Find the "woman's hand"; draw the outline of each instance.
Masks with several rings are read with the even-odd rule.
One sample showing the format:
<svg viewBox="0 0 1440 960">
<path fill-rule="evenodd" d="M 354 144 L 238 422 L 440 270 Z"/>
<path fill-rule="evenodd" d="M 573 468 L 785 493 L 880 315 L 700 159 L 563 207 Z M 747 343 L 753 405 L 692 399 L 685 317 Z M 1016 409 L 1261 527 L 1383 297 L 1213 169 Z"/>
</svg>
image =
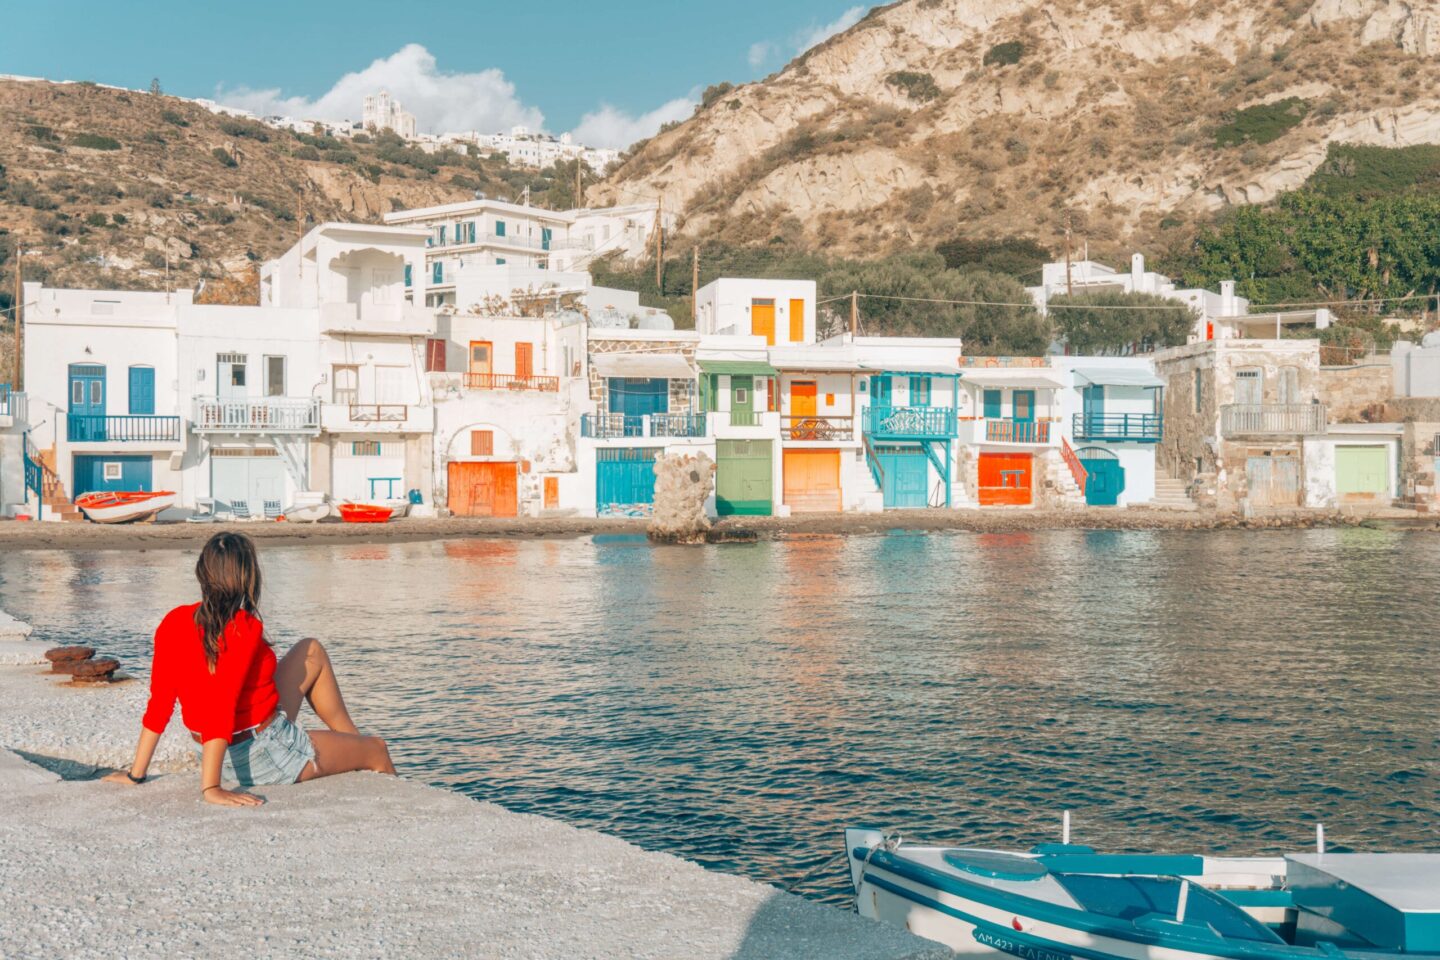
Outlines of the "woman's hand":
<svg viewBox="0 0 1440 960">
<path fill-rule="evenodd" d="M 127 770 L 117 770 L 108 774 L 101 778 L 103 782 L 117 783 L 121 784 L 134 786 L 139 785 L 136 780 L 132 780 Z"/>
<path fill-rule="evenodd" d="M 260 806 L 266 801 L 261 797 L 244 793 L 226 790 L 220 787 L 212 787 L 203 791 L 203 795 L 206 802 L 218 805 L 233 806 Z"/>
</svg>

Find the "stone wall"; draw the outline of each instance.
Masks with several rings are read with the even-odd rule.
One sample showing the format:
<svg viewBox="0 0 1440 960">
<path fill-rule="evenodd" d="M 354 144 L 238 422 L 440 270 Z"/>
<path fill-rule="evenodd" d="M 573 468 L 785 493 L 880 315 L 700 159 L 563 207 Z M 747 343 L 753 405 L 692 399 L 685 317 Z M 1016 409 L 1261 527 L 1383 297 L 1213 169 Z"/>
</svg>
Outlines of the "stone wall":
<svg viewBox="0 0 1440 960">
<path fill-rule="evenodd" d="M 1339 367 L 1322 367 L 1319 372 L 1320 398 L 1327 406 L 1327 416 L 1331 423 L 1383 422 L 1384 418 L 1384 405 L 1393 395 L 1393 366 L 1387 361 L 1380 363 L 1370 363 Z"/>
<path fill-rule="evenodd" d="M 692 339 L 683 341 L 591 339 L 587 346 L 592 358 L 599 354 L 681 354 L 693 367 L 695 363 L 696 341 Z M 697 382 L 692 379 L 686 380 L 671 378 L 669 382 L 669 412 L 674 413 L 698 412 Z M 589 393 L 597 411 L 604 412 L 608 410 L 608 383 L 592 362 L 589 366 Z"/>
</svg>

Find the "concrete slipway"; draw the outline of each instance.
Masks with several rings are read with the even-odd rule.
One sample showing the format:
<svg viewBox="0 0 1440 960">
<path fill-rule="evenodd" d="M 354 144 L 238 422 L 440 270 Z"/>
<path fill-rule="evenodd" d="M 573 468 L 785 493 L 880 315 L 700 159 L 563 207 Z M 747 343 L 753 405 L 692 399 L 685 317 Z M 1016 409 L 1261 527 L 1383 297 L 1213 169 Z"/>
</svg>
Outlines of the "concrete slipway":
<svg viewBox="0 0 1440 960">
<path fill-rule="evenodd" d="M 94 772 L 90 764 L 124 764 L 132 747 L 145 690 L 137 682 L 92 690 L 64 686 L 27 665 L 46 644 L 1 638 L 0 701 L 0 958 L 230 957 L 760 958 L 944 958 L 948 949 L 848 913 L 543 817 L 518 814 L 437 788 L 370 774 L 351 774 L 302 785 L 259 789 L 269 803 L 253 810 L 203 805 L 188 748 L 174 732 L 162 739 L 162 765 L 174 771 L 136 788 L 73 778 Z"/>
</svg>

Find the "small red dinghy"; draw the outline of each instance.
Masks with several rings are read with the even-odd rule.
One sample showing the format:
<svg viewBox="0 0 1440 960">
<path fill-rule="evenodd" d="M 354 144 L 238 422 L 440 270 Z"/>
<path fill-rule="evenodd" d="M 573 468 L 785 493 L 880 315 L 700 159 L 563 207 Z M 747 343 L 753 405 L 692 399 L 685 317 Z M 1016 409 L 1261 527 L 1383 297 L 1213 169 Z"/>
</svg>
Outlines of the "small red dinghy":
<svg viewBox="0 0 1440 960">
<path fill-rule="evenodd" d="M 384 523 L 389 520 L 393 512 L 391 508 L 372 504 L 341 504 L 338 508 L 342 521 L 350 523 Z"/>
<path fill-rule="evenodd" d="M 139 492 L 114 492 L 106 491 L 89 493 L 76 498 L 74 503 L 90 521 L 101 523 L 123 523 L 149 519 L 176 503 L 177 495 L 171 491 Z"/>
</svg>

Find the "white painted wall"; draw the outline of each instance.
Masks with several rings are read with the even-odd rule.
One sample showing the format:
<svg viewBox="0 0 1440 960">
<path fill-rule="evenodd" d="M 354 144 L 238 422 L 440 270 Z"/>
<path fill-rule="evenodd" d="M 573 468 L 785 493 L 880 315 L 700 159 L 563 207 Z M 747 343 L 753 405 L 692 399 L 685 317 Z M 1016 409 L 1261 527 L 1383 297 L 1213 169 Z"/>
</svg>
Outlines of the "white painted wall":
<svg viewBox="0 0 1440 960">
<path fill-rule="evenodd" d="M 796 342 L 809 344 L 815 342 L 815 314 L 816 284 L 810 280 L 788 280 L 721 278 L 701 287 L 696 296 L 696 330 L 703 335 L 752 336 L 751 307 L 755 300 L 773 300 L 775 304 L 775 341 L 777 345 Z M 790 338 L 790 306 L 792 299 L 804 302 L 804 336 L 799 342 Z"/>
<path fill-rule="evenodd" d="M 1347 506 L 1339 502 L 1336 473 L 1337 448 L 1348 446 L 1385 446 L 1387 453 L 1391 499 L 1399 497 L 1399 471 L 1400 437 L 1381 433 L 1363 433 L 1348 435 L 1333 432 L 1321 437 L 1306 437 L 1302 446 L 1303 465 L 1304 506 L 1315 508 L 1334 508 Z"/>
</svg>

